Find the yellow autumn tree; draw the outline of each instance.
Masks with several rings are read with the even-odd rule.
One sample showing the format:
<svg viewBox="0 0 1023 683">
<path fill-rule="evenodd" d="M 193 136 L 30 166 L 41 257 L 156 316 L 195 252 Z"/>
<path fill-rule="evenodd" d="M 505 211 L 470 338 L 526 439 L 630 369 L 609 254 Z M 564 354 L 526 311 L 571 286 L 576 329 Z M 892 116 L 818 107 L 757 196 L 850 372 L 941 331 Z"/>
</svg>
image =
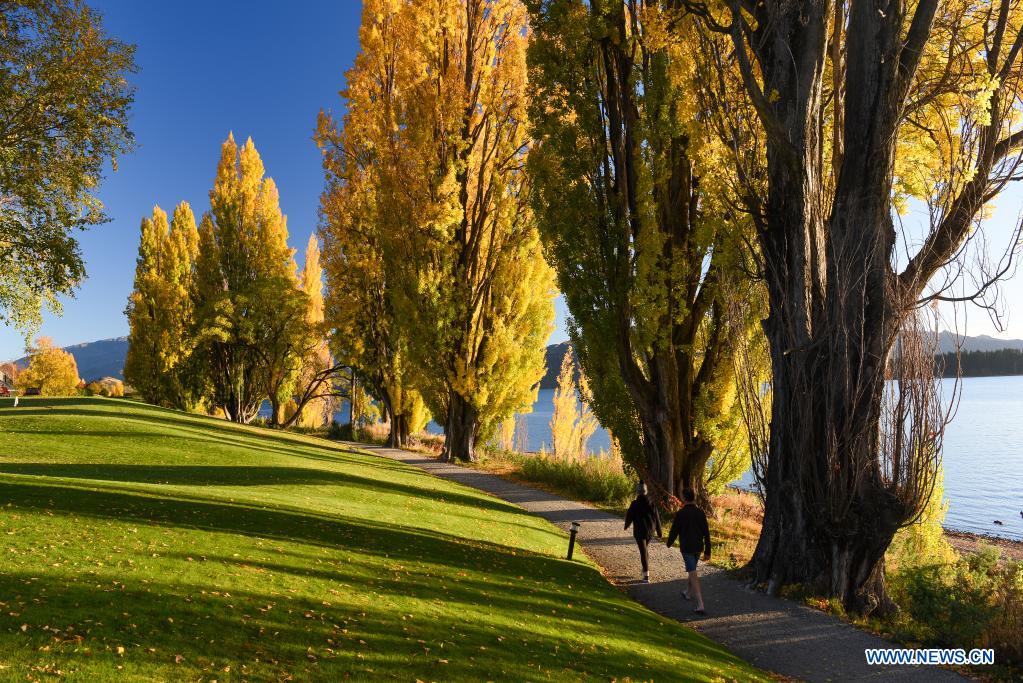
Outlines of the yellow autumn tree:
<svg viewBox="0 0 1023 683">
<path fill-rule="evenodd" d="M 29 366 L 19 374 L 16 380 L 16 387 L 24 393 L 30 390 L 37 390 L 41 396 L 67 396 L 77 394 L 80 381 L 76 360 L 72 354 L 54 345 L 53 340 L 48 337 L 39 337 L 34 347 L 29 348 Z"/>
<path fill-rule="evenodd" d="M 404 3 L 376 0 L 364 3 L 360 53 L 347 78 L 347 114 L 341 131 L 328 117 L 321 117 L 320 134 L 333 184 L 325 199 L 326 228 L 323 233 L 328 284 L 328 317 L 347 318 L 349 329 L 363 327 L 363 333 L 340 335 L 339 344 L 357 346 L 358 364 L 402 432 L 419 394 L 445 426 L 447 457 L 472 459 L 476 440 L 489 437 L 500 420 L 531 405 L 543 370 L 543 349 L 552 321 L 553 276 L 542 257 L 539 240 L 525 200 L 526 182 L 522 169 L 528 141 L 525 118 L 525 10 L 517 0 L 416 1 Z"/>
<path fill-rule="evenodd" d="M 380 203 L 378 189 L 380 168 L 373 151 L 381 137 L 377 108 L 387 107 L 387 96 L 377 84 L 390 69 L 396 43 L 371 24 L 364 24 L 360 32 L 362 50 L 347 78 L 348 88 L 342 93 L 348 104 L 342 127 L 324 112 L 320 114 L 316 138 L 322 152 L 327 186 L 321 198 L 322 221 L 319 232 L 323 244 L 322 263 L 326 281 L 324 311 L 326 326 L 331 330 L 330 349 L 336 361 L 351 368 L 349 397 L 353 432 L 360 428 L 371 406 L 368 393 L 380 400 L 389 428 L 388 446 L 403 447 L 411 431 L 412 416 L 423 401 L 411 384 L 411 368 L 408 358 L 408 328 L 399 319 L 395 301 L 398 295 L 393 274 L 383 258 L 382 234 L 386 227 L 382 219 L 392 207 Z M 366 4 L 364 15 L 372 10 L 372 3 Z"/>
<path fill-rule="evenodd" d="M 759 181 L 729 172 L 733 145 L 743 154 L 758 156 L 756 142 L 739 138 L 723 145 L 717 128 L 731 123 L 712 116 L 709 102 L 738 100 L 739 85 L 714 66 L 686 4 L 663 0 L 527 0 L 533 33 L 530 49 L 531 124 L 534 143 L 528 166 L 534 185 L 531 196 L 548 259 L 558 272 L 558 283 L 572 316 L 569 332 L 583 374 L 592 381 L 592 410 L 617 439 L 624 458 L 650 486 L 653 497 L 669 505 L 688 488 L 695 489 L 700 505 L 710 508 L 710 495 L 731 472 L 747 470 L 750 460 L 736 388 L 736 342 L 759 328 L 765 305 L 765 293 L 750 273 L 757 265 L 747 246 L 754 239 L 755 221 L 734 209 L 745 183 Z M 765 376 L 766 356 L 747 368 Z"/>
<path fill-rule="evenodd" d="M 323 273 L 321 264 L 319 244 L 315 235 L 311 235 L 307 244 L 303 267 L 299 276 L 299 284 L 306 297 L 305 321 L 309 332 L 308 344 L 299 377 L 294 409 L 299 415 L 294 421 L 302 427 L 321 427 L 329 422 L 338 403 L 336 382 L 340 379 L 341 369 L 335 364 L 328 348 L 324 320 Z"/>
<path fill-rule="evenodd" d="M 182 202 L 175 209 L 169 226 L 166 212 L 154 206 L 152 217 L 142 221 L 134 286 L 126 311 L 130 330 L 129 345 L 124 368 L 125 377 L 143 399 L 149 403 L 187 410 L 195 407 L 200 398 L 201 388 L 192 369 L 194 303 L 191 296 L 193 270 L 198 251 L 199 239 L 193 212 L 187 202 Z"/>
<path fill-rule="evenodd" d="M 209 406 L 220 409 L 234 422 L 248 422 L 256 415 L 261 402 L 268 397 L 273 404 L 275 420 L 283 414 L 283 407 L 290 398 L 306 351 L 302 340 L 307 333 L 305 294 L 299 289 L 293 253 L 287 243 L 287 227 L 274 181 L 264 176 L 264 166 L 251 138 L 239 149 L 232 135 L 223 143 L 214 186 L 210 193 L 210 210 L 203 218 L 191 292 L 196 306 L 194 333 L 199 369 L 209 389 Z"/>
<path fill-rule="evenodd" d="M 528 184 L 523 168 L 528 146 L 525 48 L 529 37 L 525 10 L 520 0 L 419 0 L 402 4 L 379 0 L 364 3 L 361 53 L 348 77 L 348 125 L 358 124 L 358 148 L 364 151 L 368 199 L 373 205 L 371 224 L 382 270 L 386 272 L 397 320 L 407 336 L 407 353 L 415 372 L 415 385 L 446 430 L 445 456 L 450 459 L 473 459 L 477 440 L 490 438 L 499 422 L 517 411 L 529 410 L 544 369 L 544 347 L 553 319 L 553 273 L 546 264 L 528 203 Z"/>
</svg>

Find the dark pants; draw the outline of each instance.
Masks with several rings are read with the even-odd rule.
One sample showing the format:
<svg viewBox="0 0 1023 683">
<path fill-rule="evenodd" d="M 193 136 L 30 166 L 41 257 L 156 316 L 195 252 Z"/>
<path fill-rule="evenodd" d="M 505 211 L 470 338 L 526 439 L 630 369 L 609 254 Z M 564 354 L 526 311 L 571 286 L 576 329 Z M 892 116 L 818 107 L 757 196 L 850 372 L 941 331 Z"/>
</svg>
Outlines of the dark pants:
<svg viewBox="0 0 1023 683">
<path fill-rule="evenodd" d="M 635 539 L 639 549 L 643 572 L 648 571 L 648 539 L 636 537 Z"/>
</svg>

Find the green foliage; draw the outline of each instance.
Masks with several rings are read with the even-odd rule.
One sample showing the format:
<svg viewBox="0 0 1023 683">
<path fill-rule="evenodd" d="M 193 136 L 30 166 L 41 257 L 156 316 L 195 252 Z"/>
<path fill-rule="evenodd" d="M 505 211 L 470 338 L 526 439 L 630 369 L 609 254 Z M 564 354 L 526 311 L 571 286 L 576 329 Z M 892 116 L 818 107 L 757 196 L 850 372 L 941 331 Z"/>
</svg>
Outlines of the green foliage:
<svg viewBox="0 0 1023 683">
<path fill-rule="evenodd" d="M 737 184 L 729 172 L 731 149 L 723 147 L 701 104 L 718 98 L 716 74 L 703 72 L 693 18 L 678 10 L 676 3 L 650 2 L 633 14 L 626 3 L 589 3 L 582 0 L 527 0 L 533 33 L 529 51 L 532 132 L 536 141 L 527 164 L 533 183 L 532 202 L 548 260 L 557 271 L 559 286 L 571 311 L 570 334 L 584 372 L 592 385 L 591 405 L 601 424 L 619 438 L 625 460 L 651 474 L 670 495 L 689 482 L 703 489 L 706 471 L 725 474 L 745 470 L 750 460 L 733 376 L 737 341 L 758 329 L 766 297 L 747 275 L 752 221 L 731 211 Z M 752 370 L 762 376 L 766 356 Z"/>
<path fill-rule="evenodd" d="M 125 78 L 134 70 L 134 48 L 105 34 L 99 14 L 81 0 L 23 0 L 0 3 L 0 263 L 0 320 L 28 332 L 39 324 L 42 304 L 58 309 L 56 294 L 68 295 L 84 276 L 84 265 L 72 231 L 106 221 L 102 204 L 95 195 L 106 162 L 129 150 L 134 142 L 127 124 L 134 91 Z"/>
<path fill-rule="evenodd" d="M 566 533 L 508 502 L 383 458 L 344 450 L 325 440 L 248 427 L 134 403 L 93 399 L 29 401 L 4 418 L 5 455 L 0 465 L 4 567 L 0 580 L 4 608 L 0 613 L 0 656 L 5 680 L 26 679 L 66 672 L 69 678 L 92 682 L 172 680 L 477 680 L 482 672 L 497 680 L 672 680 L 683 670 L 688 681 L 767 681 L 763 674 L 689 628 L 658 617 L 612 586 L 584 556 L 565 561 Z"/>
<path fill-rule="evenodd" d="M 1023 663 L 1023 562 L 1001 562 L 997 548 L 985 547 L 976 552 L 944 560 L 944 555 L 921 556 L 914 561 L 904 560 L 890 576 L 890 593 L 904 611 L 889 625 L 901 639 L 933 646 L 956 647 L 990 647 L 996 650 L 999 663 L 1019 666 Z"/>
<path fill-rule="evenodd" d="M 564 460 L 546 454 L 528 455 L 509 452 L 487 455 L 487 462 L 498 462 L 503 470 L 506 465 L 511 465 L 512 476 L 549 487 L 573 499 L 611 507 L 622 507 L 627 505 L 635 490 L 636 479 L 623 471 L 621 460 L 608 456 L 593 456 L 572 461 Z"/>
<path fill-rule="evenodd" d="M 953 565 L 926 564 L 905 569 L 893 582 L 897 596 L 905 598 L 900 603 L 919 629 L 922 637 L 934 644 L 949 647 L 960 647 L 981 642 L 981 636 L 996 617 L 998 607 L 992 600 L 997 572 L 998 553 L 992 549 L 984 552 L 968 555 Z"/>
</svg>

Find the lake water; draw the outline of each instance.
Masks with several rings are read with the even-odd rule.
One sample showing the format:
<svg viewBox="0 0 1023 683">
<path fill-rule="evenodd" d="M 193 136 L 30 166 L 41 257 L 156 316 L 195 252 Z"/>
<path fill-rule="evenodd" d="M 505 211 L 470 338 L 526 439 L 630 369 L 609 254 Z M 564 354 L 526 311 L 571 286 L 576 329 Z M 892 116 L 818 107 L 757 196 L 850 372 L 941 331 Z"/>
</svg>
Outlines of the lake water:
<svg viewBox="0 0 1023 683">
<path fill-rule="evenodd" d="M 1023 376 L 963 379 L 958 410 L 945 435 L 943 458 L 946 498 L 949 504 L 945 525 L 952 529 L 996 535 L 1023 540 L 1023 519 L 1019 513 L 1023 508 Z M 534 451 L 550 447 L 550 421 L 553 408 L 553 390 L 541 390 L 531 413 L 519 417 L 526 424 L 527 450 Z M 595 452 L 609 447 L 608 433 L 600 428 L 589 441 L 589 448 Z M 943 380 L 944 395 L 948 397 L 952 388 L 952 380 Z M 430 431 L 439 432 L 439 426 L 431 425 Z M 994 525 L 994 520 L 1002 520 L 1003 526 Z"/>
</svg>

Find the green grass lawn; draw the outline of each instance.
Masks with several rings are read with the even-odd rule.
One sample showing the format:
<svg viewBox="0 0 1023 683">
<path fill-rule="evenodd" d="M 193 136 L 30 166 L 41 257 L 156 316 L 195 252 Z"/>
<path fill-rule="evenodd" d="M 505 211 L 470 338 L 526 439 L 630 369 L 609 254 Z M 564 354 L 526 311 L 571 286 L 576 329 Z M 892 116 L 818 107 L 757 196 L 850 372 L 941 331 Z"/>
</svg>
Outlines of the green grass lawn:
<svg viewBox="0 0 1023 683">
<path fill-rule="evenodd" d="M 567 539 L 560 530 L 510 504 L 379 457 L 347 452 L 326 441 L 271 432 L 120 400 L 86 399 L 23 399 L 20 407 L 0 410 L 0 680 L 43 680 L 58 674 L 68 680 L 322 680 L 388 678 L 403 680 L 679 680 L 749 680 L 762 674 L 696 633 L 645 610 L 609 585 L 591 563 L 563 559 Z"/>
</svg>

